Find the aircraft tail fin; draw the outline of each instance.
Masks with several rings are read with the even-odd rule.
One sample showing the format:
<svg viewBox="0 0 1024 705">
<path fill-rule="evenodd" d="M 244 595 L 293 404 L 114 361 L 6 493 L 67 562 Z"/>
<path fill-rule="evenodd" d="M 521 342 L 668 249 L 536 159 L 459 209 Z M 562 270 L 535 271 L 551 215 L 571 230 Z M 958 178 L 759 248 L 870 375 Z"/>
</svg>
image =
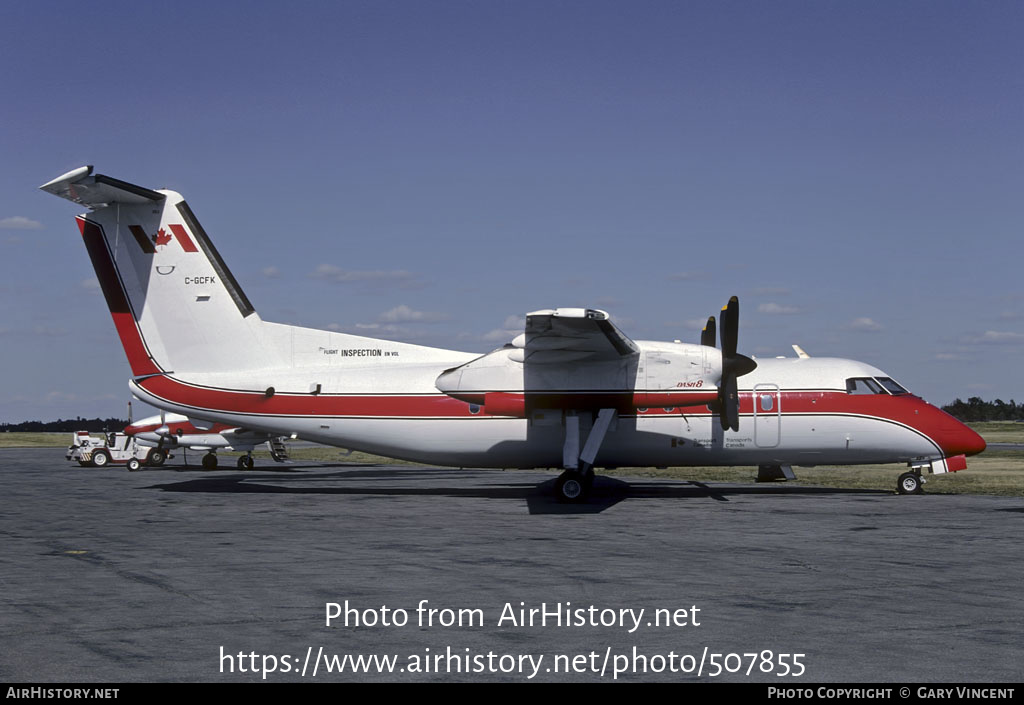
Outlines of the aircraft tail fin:
<svg viewBox="0 0 1024 705">
<path fill-rule="evenodd" d="M 77 217 L 79 228 L 135 377 L 192 370 L 222 372 L 265 367 L 279 363 L 275 346 L 268 343 L 262 321 L 182 196 L 171 190 L 153 190 L 98 174 L 89 165 L 69 172 L 39 188 L 89 208 L 91 212 Z"/>
</svg>

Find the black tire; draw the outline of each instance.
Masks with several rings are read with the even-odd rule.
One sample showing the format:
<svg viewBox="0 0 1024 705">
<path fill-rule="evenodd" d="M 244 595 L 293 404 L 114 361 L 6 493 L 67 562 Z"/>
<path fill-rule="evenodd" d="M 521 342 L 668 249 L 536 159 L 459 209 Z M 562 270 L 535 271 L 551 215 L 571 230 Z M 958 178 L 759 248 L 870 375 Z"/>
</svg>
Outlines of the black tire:
<svg viewBox="0 0 1024 705">
<path fill-rule="evenodd" d="M 127 463 L 127 467 L 128 471 L 133 472 L 140 470 L 142 464 L 135 458 L 131 458 Z"/>
<path fill-rule="evenodd" d="M 162 449 L 154 448 L 148 453 L 145 461 L 147 465 L 154 467 L 159 467 L 163 465 L 166 460 L 166 454 Z"/>
<path fill-rule="evenodd" d="M 208 453 L 203 457 L 202 462 L 202 467 L 207 470 L 212 470 L 217 468 L 218 461 L 217 456 L 211 453 Z"/>
<path fill-rule="evenodd" d="M 922 493 L 922 484 L 920 474 L 912 472 L 906 472 L 899 476 L 897 483 L 897 490 L 899 494 L 918 494 Z"/>
<path fill-rule="evenodd" d="M 569 503 L 578 503 L 585 500 L 589 489 L 588 484 L 584 476 L 576 472 L 565 472 L 560 475 L 556 481 L 555 490 L 557 499 L 562 502 Z"/>
<path fill-rule="evenodd" d="M 98 450 L 91 455 L 91 466 L 100 468 L 108 466 L 110 463 L 110 455 L 104 450 Z"/>
<path fill-rule="evenodd" d="M 250 456 L 241 456 L 238 458 L 237 467 L 240 469 L 252 469 L 254 466 L 254 459 Z"/>
</svg>

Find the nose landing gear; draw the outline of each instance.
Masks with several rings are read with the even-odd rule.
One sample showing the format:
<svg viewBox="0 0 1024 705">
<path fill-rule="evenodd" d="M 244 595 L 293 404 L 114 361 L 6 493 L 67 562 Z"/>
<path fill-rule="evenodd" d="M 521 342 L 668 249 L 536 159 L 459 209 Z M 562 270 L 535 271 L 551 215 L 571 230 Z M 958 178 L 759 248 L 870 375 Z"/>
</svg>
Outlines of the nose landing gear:
<svg viewBox="0 0 1024 705">
<path fill-rule="evenodd" d="M 910 471 L 899 476 L 897 483 L 897 490 L 899 494 L 922 494 L 924 481 L 919 471 Z"/>
</svg>

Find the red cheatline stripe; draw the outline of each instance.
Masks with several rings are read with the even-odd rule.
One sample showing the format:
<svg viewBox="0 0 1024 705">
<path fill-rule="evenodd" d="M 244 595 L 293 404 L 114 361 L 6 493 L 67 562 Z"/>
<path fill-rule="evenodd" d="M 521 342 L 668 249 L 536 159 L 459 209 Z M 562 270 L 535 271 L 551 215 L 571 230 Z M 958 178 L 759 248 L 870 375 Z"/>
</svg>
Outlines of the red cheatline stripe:
<svg viewBox="0 0 1024 705">
<path fill-rule="evenodd" d="M 138 382 L 147 391 L 172 403 L 229 413 L 307 417 L 342 417 L 346 416 L 428 418 L 470 416 L 469 405 L 447 396 L 437 395 L 388 395 L 320 396 L 281 394 L 268 397 L 258 392 L 240 392 L 196 387 L 161 375 Z M 849 395 L 845 393 L 783 393 L 779 403 L 783 405 L 783 414 L 842 415 L 879 418 L 915 429 L 942 447 L 946 454 L 977 453 L 984 449 L 984 442 L 977 434 L 942 411 L 913 396 L 865 395 Z M 740 397 L 740 413 L 746 415 L 753 413 L 753 395 L 744 392 Z M 703 410 L 689 415 L 700 417 L 713 414 Z M 776 415 L 768 411 L 765 416 L 773 420 Z"/>
<path fill-rule="evenodd" d="M 173 233 L 185 252 L 198 252 L 198 250 L 183 226 L 179 224 L 170 224 L 169 226 Z"/>
<path fill-rule="evenodd" d="M 155 247 L 152 241 L 148 237 L 142 227 L 135 225 L 130 225 L 129 229 L 142 249 L 147 254 L 155 254 Z"/>
<path fill-rule="evenodd" d="M 257 390 L 248 392 L 199 387 L 171 378 L 160 376 L 139 382 L 146 390 L 166 400 L 190 406 L 235 413 L 301 416 L 469 416 L 468 404 L 444 395 L 328 395 L 318 396 L 282 393 L 269 397 Z M 782 393 L 783 413 L 844 414 L 875 416 L 914 426 L 925 417 L 930 422 L 946 415 L 936 409 L 932 414 L 926 411 L 927 405 L 914 397 L 894 397 L 879 394 L 876 400 L 869 395 L 853 396 L 844 393 L 824 394 L 805 395 L 801 393 Z M 740 393 L 740 412 L 748 415 L 753 412 L 751 394 Z M 711 414 L 702 408 L 691 415 L 698 416 Z M 653 408 L 650 413 L 665 413 L 659 408 Z M 769 412 L 765 416 L 774 417 L 775 413 Z"/>
</svg>

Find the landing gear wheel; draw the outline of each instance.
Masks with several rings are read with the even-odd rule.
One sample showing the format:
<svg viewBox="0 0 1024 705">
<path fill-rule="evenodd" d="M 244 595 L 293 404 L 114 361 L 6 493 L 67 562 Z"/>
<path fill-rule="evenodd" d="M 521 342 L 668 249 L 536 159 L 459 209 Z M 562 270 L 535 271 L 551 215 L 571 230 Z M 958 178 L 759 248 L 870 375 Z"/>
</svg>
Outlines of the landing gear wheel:
<svg viewBox="0 0 1024 705">
<path fill-rule="evenodd" d="M 562 502 L 571 503 L 577 503 L 585 500 L 592 482 L 593 475 L 590 472 L 590 481 L 587 480 L 587 473 L 583 473 L 570 471 L 566 471 L 561 474 L 556 481 L 555 489 L 558 500 Z"/>
<path fill-rule="evenodd" d="M 110 457 L 106 451 L 99 450 L 92 454 L 91 464 L 95 467 L 106 467 L 110 462 Z"/>
<path fill-rule="evenodd" d="M 239 456 L 237 463 L 237 467 L 240 469 L 252 469 L 254 466 L 254 460 L 251 456 L 245 455 L 247 456 Z"/>
<path fill-rule="evenodd" d="M 135 458 L 131 458 L 127 463 L 127 469 L 131 472 L 138 471 L 141 467 L 140 462 Z"/>
<path fill-rule="evenodd" d="M 146 458 L 146 464 L 153 467 L 158 467 L 163 465 L 166 459 L 166 455 L 164 451 L 158 448 L 150 451 Z"/>
<path fill-rule="evenodd" d="M 212 453 L 208 453 L 203 457 L 202 462 L 202 467 L 207 470 L 212 470 L 217 468 L 218 461 L 216 455 Z"/>
<path fill-rule="evenodd" d="M 922 493 L 922 479 L 919 473 L 911 472 L 907 472 L 899 476 L 897 483 L 897 489 L 900 494 L 918 494 Z"/>
</svg>

